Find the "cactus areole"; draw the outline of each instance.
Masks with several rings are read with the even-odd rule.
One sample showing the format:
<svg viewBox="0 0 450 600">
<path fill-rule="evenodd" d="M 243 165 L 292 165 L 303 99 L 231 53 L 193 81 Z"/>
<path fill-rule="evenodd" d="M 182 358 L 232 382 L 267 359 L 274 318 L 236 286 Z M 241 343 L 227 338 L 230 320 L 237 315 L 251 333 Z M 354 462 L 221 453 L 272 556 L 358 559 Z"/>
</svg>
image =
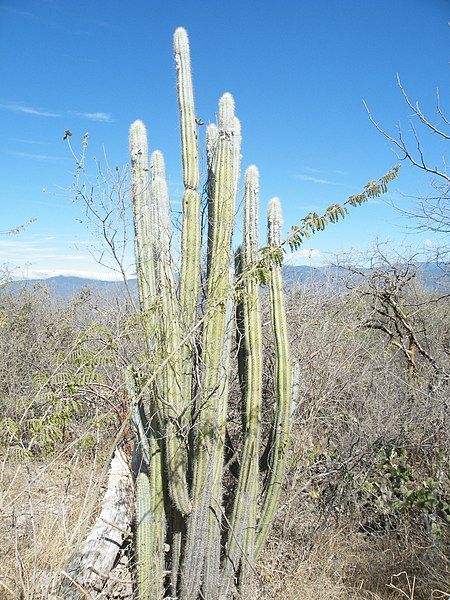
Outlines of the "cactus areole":
<svg viewBox="0 0 450 600">
<path fill-rule="evenodd" d="M 196 119 L 190 60 L 189 41 L 185 30 L 179 27 L 174 35 L 184 191 L 182 201 L 181 259 L 176 278 L 173 260 L 170 206 L 163 156 L 157 149 L 149 157 L 147 132 L 142 120 L 131 124 L 130 143 L 136 268 L 142 321 L 145 333 L 147 361 L 126 371 L 131 410 L 136 437 L 136 528 L 135 539 L 138 599 L 154 600 L 169 598 L 184 600 L 254 597 L 254 569 L 275 518 L 286 466 L 291 400 L 291 372 L 280 262 L 265 259 L 275 357 L 273 423 L 268 439 L 263 439 L 261 428 L 262 372 L 263 356 L 260 302 L 261 259 L 259 255 L 259 173 L 254 165 L 247 167 L 244 178 L 243 241 L 235 263 L 232 247 L 241 156 L 241 130 L 232 95 L 226 92 L 219 101 L 218 122 L 207 127 L 206 136 L 207 182 L 200 182 L 198 131 L 200 120 Z M 230 386 L 237 344 L 243 420 L 241 442 L 235 449 L 234 469 L 230 469 L 228 419 Z M 272 199 L 268 211 L 268 246 L 279 257 L 281 222 L 280 200 Z M 199 190 L 205 190 L 205 203 L 208 208 L 207 231 L 202 235 L 202 198 Z M 204 274 L 201 266 L 206 255 Z"/>
</svg>

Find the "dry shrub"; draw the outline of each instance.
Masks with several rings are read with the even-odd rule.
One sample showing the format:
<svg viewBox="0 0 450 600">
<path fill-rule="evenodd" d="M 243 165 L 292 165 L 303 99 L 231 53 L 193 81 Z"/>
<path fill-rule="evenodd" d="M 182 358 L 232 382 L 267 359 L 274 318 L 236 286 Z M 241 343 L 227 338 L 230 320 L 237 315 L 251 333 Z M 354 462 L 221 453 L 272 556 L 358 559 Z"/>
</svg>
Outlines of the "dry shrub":
<svg viewBox="0 0 450 600">
<path fill-rule="evenodd" d="M 415 581 L 413 594 L 416 600 L 435 597 L 448 588 L 449 494 L 448 379 L 435 370 L 426 357 L 416 357 L 414 377 L 404 354 L 383 332 L 365 326 L 373 310 L 372 299 L 363 285 L 346 293 L 332 285 L 315 286 L 311 282 L 289 293 L 288 306 L 293 356 L 300 359 L 301 370 L 299 402 L 295 409 L 289 470 L 284 503 L 280 509 L 269 549 L 261 564 L 262 598 L 398 598 L 407 593 L 407 581 Z M 424 347 L 448 373 L 448 298 L 438 302 L 431 291 L 411 286 L 402 290 L 400 299 Z M 396 584 L 390 580 L 400 572 L 406 573 Z"/>
<path fill-rule="evenodd" d="M 285 494 L 268 547 L 256 570 L 254 598 L 325 599 L 419 599 L 440 598 L 447 587 L 448 510 L 449 494 L 448 381 L 421 355 L 416 356 L 413 375 L 404 352 L 387 338 L 385 332 L 366 326 L 374 314 L 373 298 L 362 285 L 347 292 L 332 281 L 308 282 L 286 294 L 293 359 L 300 359 L 300 389 L 294 419 Z M 30 444 L 29 430 L 16 434 L 23 448 L 32 450 L 18 462 L 8 443 L 3 446 L 0 546 L 1 550 L 0 578 L 7 598 L 7 589 L 26 600 L 47 598 L 48 586 L 94 516 L 98 497 L 99 470 L 126 411 L 123 378 L 124 365 L 142 360 L 141 338 L 131 304 L 111 302 L 90 293 L 75 297 L 67 305 L 52 300 L 47 291 L 37 290 L 0 298 L 0 349 L 6 359 L 0 368 L 2 418 L 21 419 L 23 397 L 34 398 L 36 374 L 51 372 L 80 335 L 85 336 L 87 354 L 98 351 L 110 358 L 98 362 L 88 378 L 76 385 L 82 407 L 68 418 L 63 437 L 47 450 Z M 433 293 L 412 283 L 398 296 L 424 348 L 443 369 L 448 369 L 448 300 L 438 301 Z M 265 361 L 263 430 L 267 438 L 273 399 L 273 358 L 269 351 Z M 230 438 L 234 451 L 239 451 L 239 386 L 236 377 L 232 385 Z M 69 373 L 83 372 L 83 363 L 65 363 Z M 37 418 L 46 414 L 45 403 L 38 404 Z M 57 386 L 52 392 L 59 395 L 65 390 Z M 265 339 L 268 351 L 272 340 Z"/>
</svg>

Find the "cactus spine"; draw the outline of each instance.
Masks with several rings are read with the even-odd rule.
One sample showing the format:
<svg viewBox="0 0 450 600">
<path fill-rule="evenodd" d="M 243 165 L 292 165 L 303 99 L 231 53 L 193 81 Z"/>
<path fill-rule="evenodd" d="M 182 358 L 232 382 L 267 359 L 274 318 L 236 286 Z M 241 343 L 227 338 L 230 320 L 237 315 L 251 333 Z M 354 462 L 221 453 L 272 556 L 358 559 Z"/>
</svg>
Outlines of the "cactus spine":
<svg viewBox="0 0 450 600">
<path fill-rule="evenodd" d="M 200 303 L 201 228 L 197 126 L 194 104 L 188 40 L 185 30 L 179 27 L 174 36 L 184 186 L 180 276 L 178 283 L 174 275 L 170 210 L 163 155 L 155 150 L 149 165 L 145 126 L 138 120 L 131 126 L 130 135 L 135 252 L 139 297 L 145 329 L 149 359 L 141 368 L 148 383 L 139 389 L 138 378 L 130 371 L 127 376 L 132 415 L 140 460 L 136 480 L 138 600 L 161 599 L 169 594 L 181 600 L 223 599 L 235 596 L 237 586 L 244 597 L 248 596 L 252 570 L 273 522 L 285 468 L 291 399 L 291 379 L 280 265 L 271 260 L 268 278 L 271 316 L 275 339 L 277 397 L 272 435 L 273 450 L 269 453 L 270 472 L 263 496 L 260 490 L 260 424 L 263 358 L 259 290 L 260 259 L 258 249 L 259 173 L 253 165 L 245 173 L 244 210 L 244 235 L 239 270 L 235 277 L 231 271 L 233 230 L 241 155 L 241 125 L 235 114 L 234 99 L 228 92 L 219 100 L 218 125 L 209 125 L 206 132 L 207 161 L 208 227 L 205 297 Z M 235 303 L 237 298 L 242 319 L 241 332 L 243 343 L 239 368 L 244 410 L 243 440 L 234 492 L 225 494 L 224 466 L 230 386 Z M 281 214 L 276 200 L 269 207 L 269 248 L 278 249 L 280 242 Z M 164 557 L 164 543 L 171 549 Z"/>
</svg>

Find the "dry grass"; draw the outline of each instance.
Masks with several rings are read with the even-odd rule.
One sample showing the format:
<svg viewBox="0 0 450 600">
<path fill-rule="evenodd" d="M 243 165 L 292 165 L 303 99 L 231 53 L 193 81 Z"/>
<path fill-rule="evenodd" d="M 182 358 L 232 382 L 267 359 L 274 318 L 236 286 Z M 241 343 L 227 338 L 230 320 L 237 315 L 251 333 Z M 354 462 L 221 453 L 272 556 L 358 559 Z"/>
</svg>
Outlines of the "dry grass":
<svg viewBox="0 0 450 600">
<path fill-rule="evenodd" d="M 259 591 L 257 597 L 263 600 L 275 599 L 304 600 L 393 600 L 403 598 L 411 600 L 440 598 L 448 600 L 450 587 L 440 564 L 433 573 L 433 564 L 426 556 L 422 556 L 423 561 L 417 560 L 417 555 L 400 554 L 395 539 L 384 538 L 371 543 L 366 536 L 354 531 L 350 523 L 348 528 L 332 529 L 323 532 L 317 539 L 311 552 L 305 556 L 296 545 L 288 546 L 285 541 L 272 539 L 259 565 Z"/>
<path fill-rule="evenodd" d="M 76 455 L 66 462 L 60 460 L 30 461 L 17 465 L 7 462 L 4 466 L 2 481 L 2 499 L 0 519 L 0 580 L 5 598 L 21 598 L 31 600 L 48 598 L 66 560 L 82 537 L 86 527 L 92 520 L 92 501 L 95 508 L 98 495 L 97 483 L 101 465 L 97 462 L 87 463 L 84 456 Z"/>
<path fill-rule="evenodd" d="M 416 372 L 412 378 L 404 355 L 379 332 L 362 327 L 371 309 L 366 297 L 356 292 L 343 295 L 306 286 L 288 294 L 288 310 L 293 358 L 301 358 L 300 401 L 296 407 L 284 500 L 268 546 L 258 566 L 254 598 L 302 600 L 397 600 L 427 600 L 450 597 L 448 582 L 448 531 L 443 528 L 442 501 L 448 498 L 448 473 L 434 465 L 437 450 L 449 455 L 448 418 L 448 385 L 434 373 L 428 360 L 416 356 Z M 139 351 L 132 319 L 126 306 L 104 307 L 94 297 L 91 304 L 75 299 L 69 311 L 49 304 L 45 293 L 4 299 L 1 308 L 0 351 L 6 358 L 0 369 L 0 404 L 5 418 L 20 419 L 27 399 L 35 394 L 35 374 L 55 370 L 55 359 L 69 347 L 80 331 L 84 334 L 86 352 L 111 351 L 111 338 L 114 342 L 114 357 L 90 364 L 96 380 L 87 384 L 77 382 L 77 395 L 83 403 L 64 425 L 62 439 L 41 453 L 37 444 L 19 460 L 11 450 L 29 448 L 30 428 L 24 427 L 23 441 L 17 433 L 15 446 L 5 444 L 0 466 L 0 598 L 31 600 L 49 599 L 62 568 L 96 514 L 106 457 L 123 408 L 123 364 L 134 361 Z M 401 298 L 423 345 L 436 361 L 448 368 L 448 304 L 432 302 L 425 292 Z M 412 471 L 405 487 L 416 491 L 431 474 L 435 481 L 431 490 L 439 503 L 424 508 L 418 503 L 398 509 L 399 489 L 397 473 L 379 480 L 381 453 L 389 454 L 392 449 L 406 450 L 407 467 Z M 266 362 L 264 423 L 269 422 L 272 403 L 271 356 Z M 47 396 L 40 395 L 36 404 L 35 418 L 47 418 Z M 381 495 L 363 493 L 365 483 L 373 481 L 377 486 L 388 485 Z M 236 395 L 231 422 L 240 423 L 239 402 Z M 79 363 L 65 364 L 65 372 L 76 375 Z M 121 598 L 117 589 L 102 597 Z M 432 528 L 440 525 L 439 536 Z M 92 327 L 97 321 L 104 329 Z"/>
</svg>

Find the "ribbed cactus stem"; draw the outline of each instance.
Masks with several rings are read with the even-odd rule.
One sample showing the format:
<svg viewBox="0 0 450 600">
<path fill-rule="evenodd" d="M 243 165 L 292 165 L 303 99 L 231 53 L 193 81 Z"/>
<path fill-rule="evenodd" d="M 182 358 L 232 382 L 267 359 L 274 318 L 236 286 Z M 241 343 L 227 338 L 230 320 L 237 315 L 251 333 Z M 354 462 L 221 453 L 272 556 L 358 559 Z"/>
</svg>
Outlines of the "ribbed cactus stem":
<svg viewBox="0 0 450 600">
<path fill-rule="evenodd" d="M 138 568 L 137 586 L 139 600 L 150 600 L 163 597 L 164 566 L 163 551 L 165 528 L 165 515 L 163 497 L 163 487 L 161 453 L 154 432 L 147 422 L 143 410 L 136 383 L 136 377 L 131 366 L 126 373 L 126 380 L 128 393 L 130 400 L 130 409 L 138 443 L 135 450 L 135 456 L 137 460 L 136 493 L 136 536 L 135 543 Z"/>
<path fill-rule="evenodd" d="M 151 175 L 153 180 L 161 179 L 164 180 L 166 179 L 165 163 L 163 155 L 160 150 L 155 150 L 151 156 Z"/>
<path fill-rule="evenodd" d="M 189 521 L 184 563 L 183 564 L 181 586 L 183 600 L 196 600 L 200 590 L 207 538 L 208 516 L 212 492 L 209 480 L 214 473 L 217 462 L 217 445 L 218 427 L 217 420 L 221 404 L 226 401 L 226 389 L 222 375 L 222 360 L 225 332 L 227 299 L 230 293 L 231 284 L 229 270 L 231 254 L 231 244 L 234 216 L 236 189 L 236 176 L 235 153 L 233 141 L 235 130 L 234 102 L 231 94 L 226 93 L 219 102 L 219 139 L 217 153 L 217 166 L 213 196 L 214 210 L 213 237 L 211 241 L 211 260 L 207 283 L 207 294 L 205 309 L 202 354 L 204 373 L 200 402 L 199 425 L 197 445 L 197 452 L 194 463 L 193 497 L 194 501 L 193 511 Z"/>
<path fill-rule="evenodd" d="M 211 247 L 213 238 L 214 208 L 214 203 L 213 199 L 215 182 L 215 176 L 217 160 L 217 150 L 219 135 L 219 131 L 216 124 L 208 124 L 206 131 L 206 144 L 207 166 L 207 183 L 208 205 L 208 217 L 207 240 L 207 274 L 209 274 L 211 257 Z"/>
<path fill-rule="evenodd" d="M 177 74 L 177 83 L 182 145 L 183 177 L 185 187 L 193 190 L 197 189 L 199 182 L 198 150 L 197 131 L 191 70 L 189 42 L 187 33 L 184 28 L 178 27 L 174 34 L 174 52 Z"/>
<path fill-rule="evenodd" d="M 219 131 L 217 125 L 214 123 L 209 123 L 206 129 L 206 145 L 207 161 L 207 165 L 208 169 L 212 168 L 216 156 L 218 139 L 219 137 Z"/>
<path fill-rule="evenodd" d="M 276 401 L 274 421 L 272 431 L 273 445 L 270 460 L 269 474 L 256 535 L 255 558 L 259 556 L 269 533 L 275 517 L 275 513 L 278 503 L 285 474 L 290 426 L 291 399 L 292 397 L 291 368 L 287 330 L 287 324 L 282 285 L 282 271 L 280 263 L 274 260 L 270 266 L 268 283 L 271 320 L 275 341 L 275 365 Z M 282 214 L 279 198 L 274 198 L 269 202 L 268 213 L 268 245 L 275 250 L 280 246 L 281 240 Z"/>
<path fill-rule="evenodd" d="M 138 451 L 142 456 L 136 481 L 136 540 L 138 596 L 139 600 L 148 600 L 163 597 L 164 563 L 163 545 L 166 525 L 165 521 L 162 456 L 161 450 L 152 428 L 147 425 L 142 399 L 138 399 L 134 375 L 131 369 L 127 373 L 127 382 L 131 403 L 130 407 L 138 441 Z M 135 121 L 130 128 L 130 148 L 132 171 L 132 204 L 135 229 L 135 255 L 139 298 L 142 311 L 147 319 L 150 310 L 154 325 L 154 308 L 157 301 L 155 261 L 155 249 L 157 245 L 150 222 L 154 217 L 151 200 L 148 155 L 147 133 L 143 121 Z M 150 389 L 151 399 L 147 408 L 152 415 L 156 408 L 154 394 L 155 386 Z M 154 347 L 156 342 L 152 326 L 148 331 L 153 335 L 147 339 L 148 347 Z"/>
<path fill-rule="evenodd" d="M 172 280 L 174 276 L 171 274 L 172 268 L 172 259 L 171 255 L 167 254 L 171 249 L 171 234 L 170 207 L 169 196 L 165 172 L 165 163 L 163 155 L 160 150 L 155 150 L 151 156 L 151 210 L 150 214 L 155 217 L 152 224 L 154 228 L 154 236 L 158 235 L 155 251 L 157 255 L 155 258 L 165 263 L 167 269 L 170 269 L 168 276 L 171 281 L 165 282 L 165 285 L 173 286 Z"/>
<path fill-rule="evenodd" d="M 131 366 L 126 369 L 126 382 L 128 395 L 130 399 L 130 406 L 131 420 L 134 428 L 137 441 L 137 445 L 145 463 L 149 468 L 151 461 L 151 450 L 148 437 L 150 432 L 146 426 L 145 417 L 143 413 L 142 401 L 138 395 L 136 384 L 135 374 L 133 369 Z"/>
<path fill-rule="evenodd" d="M 139 297 L 142 311 L 147 312 L 155 300 L 155 276 L 148 235 L 149 216 L 148 211 L 150 195 L 147 131 L 142 121 L 137 120 L 130 126 L 129 141 L 131 159 L 132 203 L 135 231 L 135 255 Z"/>
<path fill-rule="evenodd" d="M 154 572 L 153 568 L 153 539 L 151 505 L 151 496 L 152 492 L 148 475 L 145 471 L 141 470 L 136 477 L 136 550 L 137 558 L 138 588 L 138 596 L 139 600 L 150 600 L 150 580 Z M 141 469 L 145 467 L 141 466 Z"/>
<path fill-rule="evenodd" d="M 259 171 L 253 165 L 245 172 L 243 243 L 236 256 L 237 276 L 230 272 L 237 186 L 240 179 L 241 129 L 231 94 L 225 93 L 219 101 L 218 124 L 206 128 L 208 226 L 206 283 L 200 294 L 202 248 L 198 132 L 202 120 L 196 119 L 188 37 L 184 28 L 176 29 L 173 44 L 176 67 L 184 193 L 182 200 L 181 262 L 178 282 L 174 273 L 171 217 L 163 154 L 153 151 L 150 163 L 145 125 L 137 120 L 130 128 L 132 203 L 135 232 L 135 252 L 140 304 L 147 341 L 147 353 L 141 368 L 148 384 L 138 390 L 139 380 L 130 368 L 127 377 L 132 421 L 137 438 L 136 517 L 137 596 L 139 600 L 160 600 L 169 596 L 183 600 L 224 600 L 231 597 L 251 598 L 252 569 L 273 524 L 285 471 L 291 411 L 295 409 L 299 378 L 292 382 L 280 264 L 281 211 L 278 199 L 271 200 L 268 213 L 269 299 L 272 328 L 275 340 L 275 379 L 276 397 L 267 462 L 267 478 L 263 494 L 260 489 L 260 456 L 262 379 L 262 342 L 259 287 L 260 263 L 258 233 Z M 237 461 L 227 424 L 232 330 L 236 325 L 239 337 L 238 369 L 243 401 L 242 453 Z M 224 454 L 234 463 L 230 470 L 237 479 L 231 509 L 225 516 L 224 489 Z M 165 555 L 165 543 L 170 553 Z"/>
<path fill-rule="evenodd" d="M 269 246 L 279 246 L 281 243 L 281 230 L 283 221 L 282 218 L 281 206 L 279 198 L 273 197 L 269 203 L 268 207 L 267 218 L 268 236 L 267 240 Z"/>
<path fill-rule="evenodd" d="M 233 583 L 239 572 L 240 587 L 244 588 L 246 582 L 250 581 L 254 560 L 257 500 L 259 491 L 259 468 L 260 422 L 262 387 L 262 352 L 261 319 L 259 301 L 259 283 L 257 275 L 253 267 L 257 259 L 258 241 L 259 175 L 256 166 L 250 166 L 245 174 L 244 211 L 244 236 L 241 277 L 243 281 L 242 290 L 242 303 L 244 354 L 244 376 L 243 384 L 245 411 L 244 444 L 239 475 L 230 523 L 230 533 L 228 539 L 222 578 L 222 588 L 225 592 L 233 587 Z"/>
<path fill-rule="evenodd" d="M 240 177 L 241 155 L 241 145 L 242 141 L 241 128 L 241 124 L 238 118 L 236 116 L 234 119 L 234 129 L 233 142 L 234 148 L 235 180 L 236 188 Z"/>
<path fill-rule="evenodd" d="M 205 565 L 204 580 L 202 591 L 204 597 L 213 600 L 220 597 L 220 589 L 218 584 L 220 575 L 222 520 L 224 509 L 222 503 L 223 488 L 222 484 L 223 474 L 223 460 L 226 432 L 228 401 L 227 403 L 229 388 L 232 344 L 234 328 L 233 299 L 231 294 L 227 300 L 226 315 L 226 325 L 222 359 L 223 371 L 222 375 L 224 383 L 224 401 L 220 403 L 217 418 L 217 442 L 215 468 L 212 483 L 212 490 L 209 514 L 208 540 L 205 558 Z"/>
<path fill-rule="evenodd" d="M 157 260 L 156 285 L 160 301 L 160 310 L 158 314 L 158 344 L 163 360 L 161 383 L 157 388 L 161 397 L 159 403 L 165 434 L 164 442 L 166 447 L 169 491 L 176 506 L 182 514 L 188 514 L 191 508 L 186 477 L 187 469 L 187 453 L 185 433 L 180 422 L 183 406 L 180 383 L 181 374 L 179 348 L 181 340 L 175 282 L 173 272 L 168 190 L 166 181 L 163 156 L 158 150 L 152 154 L 151 170 L 152 174 L 151 184 L 152 204 L 155 222 L 151 224 L 158 243 L 155 253 Z"/>
<path fill-rule="evenodd" d="M 155 487 L 155 478 L 161 481 L 161 472 L 160 455 L 155 441 L 155 449 L 151 468 L 153 472 L 149 476 L 149 471 L 145 465 L 141 463 L 136 479 L 136 540 L 138 600 L 149 600 L 162 599 L 164 595 L 164 544 L 165 524 L 162 486 Z"/>
<path fill-rule="evenodd" d="M 183 201 L 183 214 L 181 248 L 181 264 L 179 286 L 179 294 L 182 335 L 185 340 L 181 354 L 182 369 L 181 388 L 183 402 L 182 421 L 186 427 L 190 417 L 193 365 L 192 361 L 194 344 L 192 330 L 196 322 L 200 285 L 201 253 L 201 226 L 200 211 L 201 199 L 197 190 L 199 183 L 198 138 L 191 70 L 189 42 L 186 31 L 180 27 L 174 33 L 174 49 L 177 77 L 178 103 L 179 108 L 184 190 Z"/>
<path fill-rule="evenodd" d="M 245 173 L 244 186 L 244 232 L 243 239 L 244 261 L 246 267 L 257 260 L 257 254 L 259 243 L 259 173 L 256 166 L 252 165 L 247 168 Z"/>
</svg>

